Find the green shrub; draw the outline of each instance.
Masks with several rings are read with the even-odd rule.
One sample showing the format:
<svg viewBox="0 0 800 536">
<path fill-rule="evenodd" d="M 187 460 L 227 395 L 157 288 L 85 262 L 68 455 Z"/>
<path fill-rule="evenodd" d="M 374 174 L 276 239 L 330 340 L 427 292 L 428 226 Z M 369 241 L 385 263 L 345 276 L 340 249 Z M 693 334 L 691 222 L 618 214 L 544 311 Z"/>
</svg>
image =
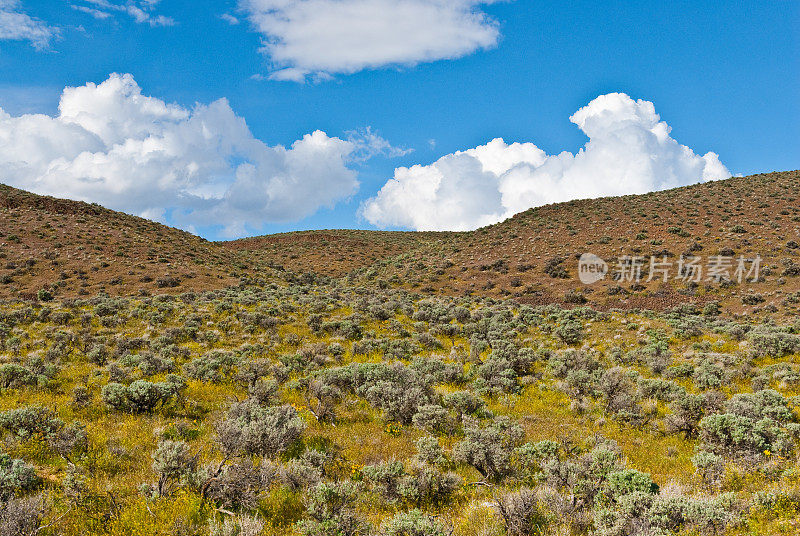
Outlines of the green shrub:
<svg viewBox="0 0 800 536">
<path fill-rule="evenodd" d="M 0 413 L 0 426 L 19 438 L 24 439 L 36 437 L 40 438 L 49 439 L 59 432 L 65 425 L 64 421 L 59 418 L 52 410 L 38 405 L 33 405 L 16 409 L 10 410 Z"/>
<path fill-rule="evenodd" d="M 434 433 L 447 433 L 452 427 L 450 420 L 448 410 L 437 404 L 427 404 L 419 407 L 412 420 L 415 427 Z"/>
<path fill-rule="evenodd" d="M 48 302 L 53 300 L 53 296 L 51 292 L 47 290 L 43 289 L 42 289 L 38 291 L 37 296 L 38 300 L 44 302 Z"/>
<path fill-rule="evenodd" d="M 443 472 L 429 465 L 423 464 L 413 464 L 405 469 L 409 472 L 400 478 L 397 484 L 397 491 L 400 497 L 407 503 L 417 506 L 441 506 L 449 502 L 453 495 L 462 486 L 462 478 L 457 474 L 450 472 Z"/>
<path fill-rule="evenodd" d="M 242 402 L 233 404 L 218 427 L 217 431 L 220 442 L 225 452 L 255 454 L 263 456 L 273 457 L 287 450 L 293 443 L 299 439 L 306 427 L 305 423 L 292 406 L 286 405 L 275 407 L 264 407 L 259 405 L 254 401 L 249 399 Z"/>
<path fill-rule="evenodd" d="M 12 497 L 35 489 L 40 485 L 41 481 L 37 475 L 33 466 L 19 459 L 14 459 L 4 453 L 0 453 L 0 501 L 6 501 Z"/>
<path fill-rule="evenodd" d="M 183 441 L 161 440 L 152 455 L 152 469 L 159 477 L 154 494 L 159 497 L 169 496 L 181 486 L 192 483 L 197 479 L 197 466 L 198 456 L 191 453 L 189 448 Z"/>
<path fill-rule="evenodd" d="M 664 496 L 641 492 L 635 492 L 622 496 L 616 503 L 600 505 L 595 511 L 594 518 L 597 536 L 665 535 L 680 531 L 691 531 L 691 533 L 714 534 L 724 533 L 726 528 L 736 523 L 740 517 L 740 512 L 731 493 L 709 498 L 691 498 L 680 496 Z"/>
<path fill-rule="evenodd" d="M 417 453 L 416 457 L 419 461 L 433 465 L 440 466 L 447 464 L 447 459 L 437 438 L 430 436 L 424 436 L 417 440 L 416 445 Z"/>
<path fill-rule="evenodd" d="M 202 381 L 211 382 L 218 382 L 230 376 L 238 361 L 234 354 L 230 352 L 215 350 L 193 360 L 184 367 L 185 374 L 190 378 Z"/>
<path fill-rule="evenodd" d="M 554 460 L 558 458 L 560 447 L 559 443 L 551 440 L 544 440 L 536 443 L 526 443 L 521 446 L 516 448 L 514 454 L 514 465 L 518 468 L 521 475 L 529 480 L 535 480 L 536 476 L 541 472 L 542 463 L 549 460 Z"/>
<path fill-rule="evenodd" d="M 699 389 L 703 390 L 721 387 L 720 386 L 724 379 L 724 372 L 723 368 L 709 360 L 705 360 L 694 370 L 693 379 L 695 384 Z"/>
<path fill-rule="evenodd" d="M 796 353 L 800 350 L 800 335 L 781 332 L 768 331 L 761 329 L 750 331 L 749 337 L 754 350 L 758 356 L 782 357 L 788 355 Z"/>
<path fill-rule="evenodd" d="M 414 509 L 407 512 L 402 512 L 397 514 L 384 524 L 380 531 L 380 536 L 448 536 L 450 532 L 445 527 L 445 526 L 434 518 L 423 513 L 419 509 Z"/>
<path fill-rule="evenodd" d="M 388 461 L 364 466 L 361 471 L 366 482 L 388 502 L 397 502 L 400 498 L 398 487 L 401 479 L 406 473 L 404 464 L 399 461 Z"/>
<path fill-rule="evenodd" d="M 555 330 L 555 333 L 561 341 L 568 345 L 573 346 L 579 344 L 585 337 L 585 332 L 581 323 L 576 320 L 565 320 L 558 323 Z"/>
<path fill-rule="evenodd" d="M 0 366 L 0 389 L 14 389 L 26 386 L 36 385 L 38 382 L 38 376 L 25 367 L 14 363 L 7 363 Z"/>
<path fill-rule="evenodd" d="M 480 416 L 486 412 L 486 402 L 480 397 L 469 391 L 460 390 L 462 391 L 455 391 L 443 395 L 442 400 L 443 405 L 456 413 L 456 417 L 459 423 L 464 415 L 473 415 Z"/>
<path fill-rule="evenodd" d="M 338 389 L 351 391 L 367 400 L 373 405 L 383 410 L 385 420 L 410 424 L 419 407 L 432 402 L 433 394 L 431 386 L 432 378 L 422 374 L 412 368 L 401 364 L 389 365 L 381 363 L 373 363 L 363 364 L 356 363 L 343 367 L 339 367 L 325 370 L 320 376 L 319 380 Z"/>
<path fill-rule="evenodd" d="M 158 407 L 178 398 L 186 387 L 186 380 L 179 376 L 170 373 L 164 382 L 152 382 L 145 380 L 137 380 L 126 386 L 116 382 L 111 382 L 104 386 L 101 392 L 102 399 L 108 406 L 116 410 L 134 413 L 150 413 Z"/>
<path fill-rule="evenodd" d="M 606 485 L 608 492 L 614 497 L 618 497 L 635 492 L 654 494 L 658 493 L 659 487 L 652 480 L 649 474 L 643 473 L 634 469 L 626 469 L 614 472 L 608 475 L 608 480 Z"/>
<path fill-rule="evenodd" d="M 464 417 L 464 439 L 457 443 L 453 450 L 453 457 L 457 461 L 469 464 L 476 468 L 486 479 L 496 481 L 511 473 L 512 469 L 510 461 L 515 448 L 518 447 L 524 435 L 524 431 L 520 425 L 513 422 L 507 417 L 496 417 L 487 426 L 481 426 L 476 418 Z"/>
<path fill-rule="evenodd" d="M 356 515 L 353 506 L 353 502 L 357 493 L 357 487 L 351 482 L 327 483 L 323 482 L 314 487 L 309 493 L 305 505 L 308 518 L 297 523 L 297 527 L 300 533 L 305 536 L 354 536 L 368 533 L 368 527 Z"/>
<path fill-rule="evenodd" d="M 757 421 L 740 415 L 727 413 L 710 415 L 700 420 L 700 437 L 702 441 L 703 448 L 713 453 L 736 458 L 758 458 L 770 453 L 776 453 L 784 456 L 790 453 L 793 448 L 793 443 L 787 433 L 779 427 L 775 421 L 765 418 Z"/>
<path fill-rule="evenodd" d="M 712 487 L 718 484 L 722 478 L 724 470 L 725 464 L 723 457 L 712 453 L 700 450 L 692 458 L 693 465 L 697 468 L 697 472 L 701 477 L 707 486 Z"/>
</svg>

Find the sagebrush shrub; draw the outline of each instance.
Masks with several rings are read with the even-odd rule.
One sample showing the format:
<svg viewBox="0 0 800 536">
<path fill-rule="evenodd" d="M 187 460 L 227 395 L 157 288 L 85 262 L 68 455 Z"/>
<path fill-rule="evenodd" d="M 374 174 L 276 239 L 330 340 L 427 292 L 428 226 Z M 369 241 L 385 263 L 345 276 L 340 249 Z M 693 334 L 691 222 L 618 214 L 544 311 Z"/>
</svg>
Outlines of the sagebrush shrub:
<svg viewBox="0 0 800 536">
<path fill-rule="evenodd" d="M 606 488 L 612 497 L 618 497 L 632 493 L 646 493 L 653 494 L 658 493 L 659 487 L 652 480 L 649 474 L 643 473 L 635 469 L 625 469 L 608 474 Z"/>
<path fill-rule="evenodd" d="M 368 526 L 356 516 L 353 506 L 353 502 L 358 491 L 356 485 L 350 482 L 328 483 L 324 482 L 319 484 L 310 490 L 305 505 L 308 518 L 301 521 L 297 524 L 298 531 L 305 536 L 354 536 L 368 533 Z"/>
<path fill-rule="evenodd" d="M 7 501 L 12 497 L 35 489 L 41 484 L 41 480 L 36 473 L 35 468 L 31 465 L 19 459 L 15 459 L 4 453 L 0 453 L 0 502 Z"/>
<path fill-rule="evenodd" d="M 311 487 L 317 484 L 323 480 L 323 476 L 321 468 L 312 464 L 307 460 L 301 459 L 292 459 L 285 464 L 277 466 L 277 477 L 283 486 L 295 491 L 300 491 Z"/>
<path fill-rule="evenodd" d="M 576 320 L 567 319 L 559 322 L 555 329 L 555 333 L 561 341 L 570 346 L 574 346 L 582 342 L 586 335 L 582 324 Z"/>
<path fill-rule="evenodd" d="M 406 467 L 407 474 L 402 476 L 397 483 L 397 491 L 400 497 L 407 503 L 419 506 L 440 506 L 449 502 L 453 495 L 462 486 L 462 478 L 454 472 L 443 472 L 432 466 L 425 464 L 412 464 Z"/>
<path fill-rule="evenodd" d="M 264 523 L 256 517 L 244 514 L 240 514 L 234 517 L 226 515 L 222 522 L 212 518 L 209 522 L 209 536 L 258 536 L 263 533 Z"/>
<path fill-rule="evenodd" d="M 437 404 L 427 404 L 419 407 L 417 411 L 413 416 L 412 421 L 415 427 L 434 433 L 446 433 L 452 429 L 449 412 L 444 408 Z"/>
<path fill-rule="evenodd" d="M 700 450 L 692 458 L 693 465 L 697 468 L 697 472 L 701 477 L 704 483 L 709 487 L 715 487 L 721 480 L 724 472 L 725 464 L 723 457 L 712 453 Z"/>
<path fill-rule="evenodd" d="M 755 352 L 759 356 L 782 357 L 800 351 L 800 335 L 778 331 L 773 331 L 762 328 L 753 330 L 749 334 L 749 339 Z"/>
<path fill-rule="evenodd" d="M 370 363 L 364 364 L 355 363 L 351 365 L 326 370 L 320 377 L 320 381 L 344 390 L 352 391 L 383 411 L 385 420 L 410 424 L 420 406 L 431 402 L 433 397 L 431 380 L 410 367 L 400 364 L 388 365 L 381 363 L 374 364 Z"/>
<path fill-rule="evenodd" d="M 665 417 L 665 424 L 668 431 L 672 433 L 682 432 L 688 437 L 697 437 L 699 432 L 700 420 L 707 414 L 707 405 L 706 398 L 702 395 L 688 394 L 688 393 L 675 399 L 670 405 L 671 413 Z"/>
<path fill-rule="evenodd" d="M 230 510 L 251 510 L 257 507 L 259 499 L 259 493 L 268 487 L 271 482 L 265 481 L 260 470 L 254 466 L 250 458 L 243 458 L 235 463 L 223 466 L 220 472 L 212 477 L 208 474 L 214 468 L 207 468 L 200 475 L 201 480 L 206 479 L 204 484 L 205 496 L 220 507 Z M 192 473 L 188 473 L 186 477 L 193 477 Z"/>
<path fill-rule="evenodd" d="M 398 489 L 400 478 L 406 474 L 405 469 L 405 465 L 399 461 L 386 461 L 364 466 L 361 470 L 366 482 L 388 502 L 393 502 L 399 500 L 400 496 Z"/>
<path fill-rule="evenodd" d="M 39 405 L 33 405 L 11 410 L 0 413 L 0 427 L 4 428 L 17 437 L 23 439 L 37 437 L 48 439 L 52 437 L 62 429 L 65 425 L 64 421 L 59 418 L 54 411 Z"/>
<path fill-rule="evenodd" d="M 727 413 L 710 415 L 703 418 L 700 423 L 700 436 L 703 448 L 713 453 L 735 458 L 756 459 L 765 455 L 769 452 L 784 456 L 790 453 L 793 448 L 793 442 L 790 436 L 774 421 L 770 419 L 762 419 L 757 421 L 740 415 Z"/>
<path fill-rule="evenodd" d="M 202 381 L 211 382 L 219 382 L 231 375 L 238 361 L 237 357 L 231 352 L 215 350 L 193 360 L 184 366 L 184 373 L 190 378 Z"/>
<path fill-rule="evenodd" d="M 704 360 L 699 366 L 695 368 L 693 375 L 694 383 L 699 389 L 704 390 L 720 387 L 724 379 L 724 371 L 722 367 L 709 360 Z"/>
<path fill-rule="evenodd" d="M 46 511 L 45 502 L 43 496 L 39 495 L 13 498 L 0 502 L 0 533 L 4 536 L 28 536 L 37 534 L 42 526 L 42 520 Z"/>
<path fill-rule="evenodd" d="M 481 397 L 476 395 L 470 391 L 465 391 L 461 390 L 445 394 L 442 398 L 442 404 L 455 412 L 457 420 L 460 422 L 464 415 L 482 416 L 486 411 L 486 403 Z"/>
<path fill-rule="evenodd" d="M 515 449 L 520 443 L 524 435 L 524 431 L 520 425 L 505 417 L 496 417 L 485 426 L 481 426 L 476 418 L 464 417 L 464 439 L 457 443 L 453 450 L 453 456 L 455 460 L 472 465 L 487 479 L 496 481 L 511 473 L 511 457 Z"/>
<path fill-rule="evenodd" d="M 285 451 L 293 443 L 299 439 L 306 427 L 305 423 L 292 406 L 286 405 L 275 407 L 261 407 L 255 400 L 249 399 L 242 402 L 233 404 L 219 425 L 217 431 L 220 443 L 224 450 L 229 453 L 245 453 L 273 457 Z"/>
<path fill-rule="evenodd" d="M 383 525 L 380 531 L 380 536 L 448 536 L 450 532 L 441 522 L 417 509 L 414 509 L 407 512 L 398 513 Z"/>
<path fill-rule="evenodd" d="M 193 453 L 183 441 L 161 440 L 152 455 L 152 468 L 159 478 L 155 490 L 156 496 L 169 496 L 178 488 L 185 485 L 194 483 L 197 478 L 198 455 Z"/>
<path fill-rule="evenodd" d="M 502 519 L 507 536 L 526 536 L 534 534 L 542 534 L 547 525 L 547 517 L 534 490 L 524 488 L 517 491 L 504 494 L 495 500 L 495 507 Z"/>
<path fill-rule="evenodd" d="M 188 385 L 183 377 L 170 373 L 163 382 L 152 382 L 145 380 L 137 380 L 126 386 L 117 382 L 110 382 L 101 389 L 101 397 L 108 406 L 116 410 L 134 413 L 148 413 L 154 411 L 159 405 L 163 405 L 178 398 Z"/>
<path fill-rule="evenodd" d="M 446 465 L 448 461 L 440 444 L 438 439 L 436 437 L 428 436 L 424 436 L 417 440 L 416 445 L 417 452 L 416 457 L 419 461 L 433 465 L 440 466 Z"/>
<path fill-rule="evenodd" d="M 0 366 L 0 389 L 14 389 L 26 386 L 36 385 L 38 381 L 37 375 L 24 366 L 13 363 L 7 363 Z"/>
</svg>

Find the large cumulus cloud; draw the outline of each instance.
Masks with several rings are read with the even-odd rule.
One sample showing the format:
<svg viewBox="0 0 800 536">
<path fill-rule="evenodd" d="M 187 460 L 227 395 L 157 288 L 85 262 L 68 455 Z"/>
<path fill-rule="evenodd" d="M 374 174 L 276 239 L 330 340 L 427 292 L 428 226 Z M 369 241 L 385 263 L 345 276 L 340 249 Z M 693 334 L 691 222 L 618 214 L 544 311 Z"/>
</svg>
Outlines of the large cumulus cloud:
<svg viewBox="0 0 800 536">
<path fill-rule="evenodd" d="M 569 117 L 590 139 L 576 154 L 565 152 L 550 156 L 531 143 L 507 143 L 498 138 L 485 145 L 444 156 L 432 164 L 396 168 L 394 175 L 375 196 L 362 204 L 361 213 L 369 222 L 382 227 L 401 227 L 422 230 L 468 230 L 500 221 L 530 207 L 574 199 L 640 193 L 729 177 L 730 173 L 713 151 L 700 156 L 670 137 L 670 127 L 660 119 L 651 102 L 633 99 L 620 92 L 598 97 Z"/>
<path fill-rule="evenodd" d="M 373 150 L 386 150 L 386 142 L 369 131 L 365 137 L 343 140 L 315 130 L 288 146 L 269 146 L 254 137 L 241 117 L 236 116 L 225 99 L 189 109 L 144 95 L 132 76 L 113 74 L 104 83 L 64 89 L 56 117 L 30 114 L 13 117 L 0 108 L 0 181 L 39 193 L 101 203 L 106 206 L 163 221 L 167 219 L 186 228 L 222 225 L 227 235 L 237 236 L 262 227 L 265 222 L 295 221 L 354 193 L 358 188 L 357 172 L 349 165 Z"/>
</svg>

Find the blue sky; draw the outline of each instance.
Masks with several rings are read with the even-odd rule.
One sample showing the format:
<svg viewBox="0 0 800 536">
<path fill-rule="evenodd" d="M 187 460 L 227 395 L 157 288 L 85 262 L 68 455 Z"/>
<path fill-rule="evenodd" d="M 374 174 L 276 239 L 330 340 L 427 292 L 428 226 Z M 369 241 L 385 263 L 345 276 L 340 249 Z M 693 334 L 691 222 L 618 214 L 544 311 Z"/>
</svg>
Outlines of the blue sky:
<svg viewBox="0 0 800 536">
<path fill-rule="evenodd" d="M 5 12 L 23 14 L 54 33 L 44 44 L 0 25 L 0 73 L 0 106 L 14 119 L 38 112 L 56 117 L 63 88 L 105 82 L 111 73 L 130 73 L 143 94 L 191 112 L 196 103 L 209 104 L 223 97 L 236 117 L 244 119 L 253 137 L 267 146 L 288 145 L 319 129 L 331 138 L 364 142 L 367 126 L 394 149 L 368 149 L 365 158 L 344 157 L 346 170 L 332 171 L 340 191 L 305 207 L 299 220 L 292 217 L 292 195 L 281 209 L 254 207 L 252 218 L 245 203 L 176 205 L 196 215 L 178 219 L 169 203 L 159 215 L 146 203 L 127 206 L 122 198 L 97 194 L 99 202 L 189 228 L 209 238 L 316 228 L 469 228 L 501 219 L 524 207 L 507 199 L 515 196 L 531 204 L 582 196 L 586 167 L 597 167 L 597 161 L 554 160 L 563 150 L 575 154 L 587 143 L 587 133 L 569 117 L 601 95 L 620 92 L 632 98 L 593 104 L 587 115 L 605 121 L 591 137 L 600 148 L 584 152 L 617 150 L 624 143 L 642 143 L 632 153 L 665 163 L 639 181 L 640 160 L 615 179 L 617 158 L 609 161 L 607 188 L 587 191 L 586 197 L 640 191 L 718 177 L 700 157 L 712 150 L 730 175 L 800 168 L 800 38 L 800 3 L 793 1 L 755 2 L 480 2 L 436 0 L 437 6 L 474 16 L 469 24 L 454 27 L 481 45 L 441 43 L 441 58 L 425 58 L 414 65 L 415 51 L 407 51 L 409 61 L 372 59 L 369 66 L 360 65 L 361 57 L 317 60 L 314 46 L 300 54 L 287 46 L 280 50 L 291 58 L 277 62 L 278 51 L 260 51 L 264 39 L 285 39 L 305 30 L 301 27 L 269 31 L 255 18 L 269 1 L 201 1 L 163 0 L 159 2 L 6 0 Z M 9 181 L 14 185 L 75 198 L 91 198 L 91 189 L 73 188 L 74 176 L 42 179 L 39 167 Z M 673 129 L 668 136 L 697 155 L 690 161 L 677 160 L 671 145 L 643 138 L 654 129 L 650 112 L 635 100 L 651 101 L 658 116 Z M 511 155 L 513 142 L 521 143 L 509 168 L 489 170 L 484 156 L 453 153 L 477 148 L 500 136 L 509 145 L 492 147 L 492 155 Z M 608 109 L 634 114 L 636 125 L 616 119 L 608 123 Z M 430 180 L 443 181 L 439 194 L 415 193 Z M 286 68 L 305 70 L 293 80 L 274 79 Z M 256 173 L 255 183 L 285 168 L 273 167 Z M 423 166 L 412 181 L 401 170 L 418 164 Z M 148 20 L 137 20 L 129 6 L 139 7 Z M 218 189 L 233 178 L 210 177 Z M 15 164 L 0 155 L 0 171 Z M 226 210 L 240 223 L 226 227 Z M 163 198 L 183 199 L 185 193 L 172 191 Z M 550 166 L 573 169 L 554 176 Z M 38 132 L 15 124 L 13 132 Z M 297 194 L 305 199 L 303 176 Z M 334 10 L 329 0 L 312 0 Z M 394 175 L 397 188 L 384 188 Z M 431 30 L 420 20 L 420 34 Z M 370 7 L 368 0 L 352 8 Z M 461 190 L 475 194 L 461 199 Z"/>
</svg>

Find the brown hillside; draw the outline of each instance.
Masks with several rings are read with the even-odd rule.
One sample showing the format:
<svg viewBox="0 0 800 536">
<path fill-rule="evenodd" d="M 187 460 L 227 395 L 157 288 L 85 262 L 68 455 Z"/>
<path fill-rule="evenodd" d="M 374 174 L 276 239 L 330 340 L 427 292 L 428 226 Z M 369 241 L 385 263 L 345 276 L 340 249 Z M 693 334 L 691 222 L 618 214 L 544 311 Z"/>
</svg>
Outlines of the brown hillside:
<svg viewBox="0 0 800 536">
<path fill-rule="evenodd" d="M 596 307 L 663 308 L 682 302 L 719 302 L 732 312 L 777 311 L 795 315 L 800 289 L 800 202 L 800 171 L 789 171 L 749 176 L 642 195 L 574 201 L 533 208 L 501 223 L 467 233 L 426 233 L 336 230 L 298 232 L 213 243 L 172 228 L 89 204 L 43 197 L 7 187 L 0 188 L 0 255 L 2 259 L 0 297 L 30 297 L 45 286 L 66 297 L 102 290 L 112 295 L 145 292 L 177 292 L 222 287 L 238 283 L 242 276 L 265 277 L 275 272 L 270 268 L 348 278 L 361 284 L 408 288 L 425 293 L 470 294 L 513 297 L 525 303 L 587 303 Z M 724 284 L 703 279 L 697 283 L 675 280 L 679 256 L 700 256 L 704 265 L 709 256 L 762 257 L 761 279 L 756 283 Z M 622 256 L 645 257 L 642 283 L 606 280 L 587 286 L 577 279 L 577 258 L 586 251 L 601 256 L 614 269 Z M 671 282 L 647 281 L 650 255 L 673 262 Z"/>
<path fill-rule="evenodd" d="M 789 171 L 749 176 L 641 195 L 575 201 L 533 208 L 501 223 L 468 233 L 386 233 L 363 231 L 328 231 L 285 234 L 227 243 L 226 247 L 245 248 L 251 256 L 298 271 L 315 271 L 336 275 L 355 269 L 365 281 L 380 280 L 386 284 L 429 292 L 511 296 L 528 303 L 587 303 L 600 307 L 641 307 L 661 309 L 686 301 L 699 302 L 718 301 L 735 312 L 776 308 L 793 313 L 800 289 L 800 262 L 797 258 L 800 241 L 800 171 Z M 754 257 L 762 257 L 761 281 L 751 284 L 722 285 L 705 279 L 706 273 L 698 284 L 670 279 L 669 285 L 647 280 L 649 257 L 667 258 L 676 273 L 680 255 L 701 257 L 704 266 L 709 256 Z M 642 256 L 646 260 L 641 283 L 607 280 L 586 287 L 577 279 L 577 258 L 587 251 L 604 258 L 614 270 L 621 256 Z M 367 268 L 367 261 L 383 256 Z"/>
<path fill-rule="evenodd" d="M 54 294 L 65 296 L 93 295 L 102 290 L 112 295 L 128 295 L 141 292 L 183 291 L 226 286 L 238 281 L 231 273 L 235 266 L 235 254 L 194 235 L 144 219 L 109 210 L 98 205 L 40 196 L 0 184 L 0 296 L 31 298 L 41 289 L 53 287 Z"/>
<path fill-rule="evenodd" d="M 368 267 L 382 260 L 396 257 L 410 251 L 414 251 L 440 236 L 447 236 L 452 233 L 375 231 L 361 230 L 322 230 L 318 231 L 303 231 L 261 236 L 220 243 L 225 247 L 236 252 L 245 251 L 251 256 L 259 258 L 270 264 L 278 265 L 294 272 L 313 272 L 333 277 L 341 277 L 355 270 Z"/>
</svg>

